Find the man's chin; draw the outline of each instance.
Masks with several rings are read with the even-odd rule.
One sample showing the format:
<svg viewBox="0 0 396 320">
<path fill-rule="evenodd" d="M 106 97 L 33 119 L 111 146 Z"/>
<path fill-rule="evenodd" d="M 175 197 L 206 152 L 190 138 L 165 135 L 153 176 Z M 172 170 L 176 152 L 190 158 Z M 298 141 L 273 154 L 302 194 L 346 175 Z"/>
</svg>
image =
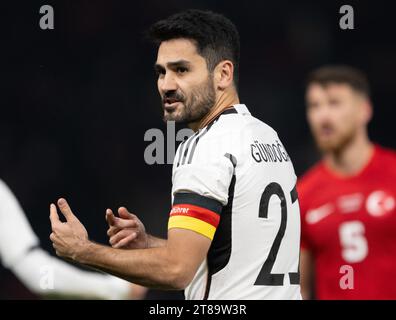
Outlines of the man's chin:
<svg viewBox="0 0 396 320">
<path fill-rule="evenodd" d="M 165 122 L 170 121 L 175 121 L 176 123 L 185 124 L 189 125 L 188 124 L 197 122 L 201 120 L 206 116 L 209 111 L 209 109 L 202 108 L 201 112 L 192 113 L 191 110 L 192 109 L 185 107 L 185 105 L 181 103 L 176 106 L 176 108 L 164 108 L 164 114 L 163 119 Z"/>
<path fill-rule="evenodd" d="M 164 112 L 164 114 L 163 118 L 164 122 L 173 121 L 175 121 L 177 123 L 184 123 L 186 122 L 183 116 L 175 112 L 170 113 L 168 112 Z"/>
<path fill-rule="evenodd" d="M 330 139 L 332 140 L 317 140 L 317 142 L 316 143 L 320 151 L 324 153 L 331 153 L 338 152 L 341 148 L 342 150 L 343 143 L 334 139 Z"/>
</svg>

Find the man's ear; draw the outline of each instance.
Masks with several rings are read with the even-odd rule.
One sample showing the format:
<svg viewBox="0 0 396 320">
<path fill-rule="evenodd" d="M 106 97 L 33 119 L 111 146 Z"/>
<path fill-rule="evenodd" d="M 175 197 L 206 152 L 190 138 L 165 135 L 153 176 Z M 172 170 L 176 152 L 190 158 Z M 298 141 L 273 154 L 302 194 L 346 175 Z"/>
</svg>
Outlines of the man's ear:
<svg viewBox="0 0 396 320">
<path fill-rule="evenodd" d="M 363 123 L 366 125 L 371 121 L 373 113 L 372 103 L 371 103 L 370 99 L 365 97 L 362 103 L 361 107 L 363 108 L 362 117 Z"/>
<path fill-rule="evenodd" d="M 234 68 L 233 63 L 229 60 L 223 60 L 216 66 L 214 72 L 215 84 L 218 89 L 222 91 L 229 87 L 233 84 L 233 80 Z"/>
</svg>

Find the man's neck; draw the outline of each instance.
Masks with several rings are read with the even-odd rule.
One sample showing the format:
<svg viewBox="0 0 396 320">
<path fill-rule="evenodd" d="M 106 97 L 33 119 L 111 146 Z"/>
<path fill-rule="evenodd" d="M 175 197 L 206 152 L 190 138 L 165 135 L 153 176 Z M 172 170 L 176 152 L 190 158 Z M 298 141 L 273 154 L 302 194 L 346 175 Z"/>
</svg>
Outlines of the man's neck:
<svg viewBox="0 0 396 320">
<path fill-rule="evenodd" d="M 207 115 L 202 118 L 201 120 L 191 123 L 188 125 L 193 131 L 197 131 L 202 128 L 206 126 L 216 118 L 220 114 L 226 109 L 235 104 L 239 104 L 239 99 L 238 95 L 235 90 L 231 90 L 228 92 L 224 91 L 219 95 L 215 104 L 210 110 Z"/>
<path fill-rule="evenodd" d="M 357 174 L 359 172 L 367 165 L 371 158 L 374 150 L 374 146 L 369 140 L 367 136 L 363 134 L 358 136 L 352 141 L 345 146 L 340 150 L 336 152 L 330 152 L 324 155 L 324 160 L 327 166 L 332 170 L 341 175 L 348 176 Z"/>
</svg>

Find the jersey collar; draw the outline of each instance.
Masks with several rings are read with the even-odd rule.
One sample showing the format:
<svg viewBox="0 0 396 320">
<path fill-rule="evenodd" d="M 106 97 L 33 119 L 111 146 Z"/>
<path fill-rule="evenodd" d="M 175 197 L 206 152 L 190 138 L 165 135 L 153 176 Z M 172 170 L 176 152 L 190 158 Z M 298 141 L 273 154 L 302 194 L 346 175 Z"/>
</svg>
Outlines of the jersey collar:
<svg viewBox="0 0 396 320">
<path fill-rule="evenodd" d="M 204 127 L 205 128 L 209 129 L 222 115 L 232 114 L 251 115 L 245 104 L 236 104 L 224 110 L 220 114 Z M 203 129 L 202 127 L 200 130 Z"/>
<path fill-rule="evenodd" d="M 245 104 L 237 104 L 232 107 L 240 114 L 245 115 L 251 115 L 251 114 Z"/>
</svg>

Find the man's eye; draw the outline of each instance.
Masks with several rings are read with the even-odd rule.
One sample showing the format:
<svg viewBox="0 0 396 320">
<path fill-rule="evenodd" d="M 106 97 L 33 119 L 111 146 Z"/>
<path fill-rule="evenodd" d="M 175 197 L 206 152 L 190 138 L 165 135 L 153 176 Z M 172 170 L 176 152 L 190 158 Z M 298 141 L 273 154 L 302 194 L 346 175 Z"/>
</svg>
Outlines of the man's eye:
<svg viewBox="0 0 396 320">
<path fill-rule="evenodd" d="M 178 67 L 176 71 L 178 72 L 176 73 L 184 73 L 188 71 L 188 69 L 184 67 Z"/>
<path fill-rule="evenodd" d="M 331 99 L 329 102 L 330 106 L 337 107 L 341 104 L 341 101 L 337 99 Z"/>
<path fill-rule="evenodd" d="M 165 71 L 163 70 L 155 70 L 156 75 L 159 76 L 166 74 L 165 73 Z"/>
<path fill-rule="evenodd" d="M 314 102 L 309 102 L 308 105 L 308 109 L 314 109 L 318 108 L 319 104 L 320 103 Z"/>
</svg>

